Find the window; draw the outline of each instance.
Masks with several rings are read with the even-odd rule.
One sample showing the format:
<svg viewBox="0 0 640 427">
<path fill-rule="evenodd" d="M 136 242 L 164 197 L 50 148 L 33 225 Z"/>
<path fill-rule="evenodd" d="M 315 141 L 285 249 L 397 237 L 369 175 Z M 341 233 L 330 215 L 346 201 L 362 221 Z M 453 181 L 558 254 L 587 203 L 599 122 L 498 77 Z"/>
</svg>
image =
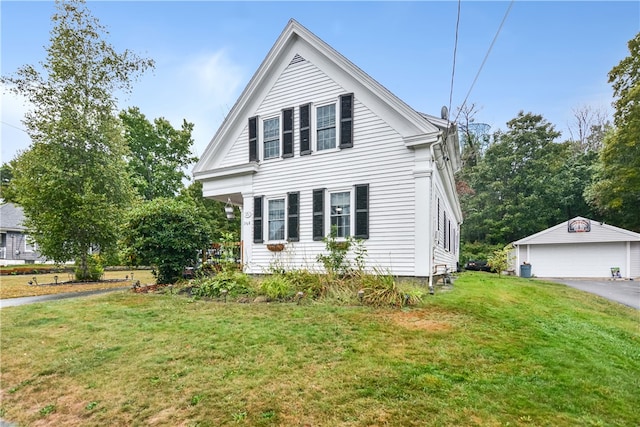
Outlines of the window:
<svg viewBox="0 0 640 427">
<path fill-rule="evenodd" d="M 269 240 L 284 240 L 285 236 L 285 203 L 284 199 L 275 199 L 273 200 L 269 200 L 268 207 L 268 222 L 269 230 L 268 232 Z"/>
<path fill-rule="evenodd" d="M 321 106 L 316 108 L 317 117 L 316 115 L 317 137 L 317 151 L 331 149 L 336 147 L 336 108 L 335 104 Z"/>
<path fill-rule="evenodd" d="M 268 159 L 272 158 L 279 157 L 280 153 L 280 128 L 279 117 L 268 119 L 264 120 L 263 125 L 264 153 L 264 159 Z"/>
<path fill-rule="evenodd" d="M 337 232 L 336 237 L 346 237 L 350 236 L 351 203 L 350 198 L 350 192 L 331 193 L 331 229 L 335 228 Z"/>
</svg>

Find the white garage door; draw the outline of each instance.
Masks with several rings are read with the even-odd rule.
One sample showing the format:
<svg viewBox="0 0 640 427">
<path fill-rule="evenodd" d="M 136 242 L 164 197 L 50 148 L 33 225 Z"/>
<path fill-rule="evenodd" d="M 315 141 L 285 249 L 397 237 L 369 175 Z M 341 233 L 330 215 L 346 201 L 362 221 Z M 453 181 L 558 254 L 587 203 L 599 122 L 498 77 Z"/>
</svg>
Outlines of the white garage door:
<svg viewBox="0 0 640 427">
<path fill-rule="evenodd" d="M 627 255 L 626 242 L 616 242 L 612 243 L 580 244 L 529 245 L 529 258 L 531 265 L 532 275 L 539 277 L 610 277 L 610 267 L 617 267 L 621 268 L 621 276 L 626 277 L 626 261 Z"/>
</svg>

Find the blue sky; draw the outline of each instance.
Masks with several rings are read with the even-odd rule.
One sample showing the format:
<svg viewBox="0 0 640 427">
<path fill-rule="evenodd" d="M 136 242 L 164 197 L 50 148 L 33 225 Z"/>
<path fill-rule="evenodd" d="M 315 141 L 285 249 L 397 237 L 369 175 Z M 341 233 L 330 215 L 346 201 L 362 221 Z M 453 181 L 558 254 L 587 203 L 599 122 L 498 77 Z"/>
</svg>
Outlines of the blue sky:
<svg viewBox="0 0 640 427">
<path fill-rule="evenodd" d="M 156 61 L 156 68 L 135 84 L 132 95 L 120 100 L 120 107 L 137 106 L 148 118 L 165 117 L 177 128 L 184 119 L 194 123 L 194 152 L 199 156 L 289 20 L 294 18 L 415 109 L 439 116 L 441 107 L 449 104 L 457 9 L 457 1 L 369 2 L 321 2 L 121 1 L 88 1 L 88 7 L 110 33 L 107 40 L 120 51 L 128 49 Z M 612 91 L 607 81 L 607 72 L 628 54 L 627 43 L 640 29 L 640 2 L 515 1 L 467 101 L 481 108 L 475 120 L 491 125 L 493 131 L 506 128 L 506 122 L 515 117 L 520 110 L 541 114 L 568 138 L 574 110 L 586 106 L 611 113 Z M 0 5 L 1 43 L 0 71 L 5 76 L 25 64 L 36 64 L 45 59 L 44 46 L 49 44 L 50 18 L 55 10 L 53 1 L 1 1 Z M 451 110 L 462 104 L 511 2 L 462 1 Z M 21 99 L 2 94 L 1 159 L 5 163 L 30 144 L 28 137 L 22 130 L 21 118 L 28 107 Z"/>
</svg>

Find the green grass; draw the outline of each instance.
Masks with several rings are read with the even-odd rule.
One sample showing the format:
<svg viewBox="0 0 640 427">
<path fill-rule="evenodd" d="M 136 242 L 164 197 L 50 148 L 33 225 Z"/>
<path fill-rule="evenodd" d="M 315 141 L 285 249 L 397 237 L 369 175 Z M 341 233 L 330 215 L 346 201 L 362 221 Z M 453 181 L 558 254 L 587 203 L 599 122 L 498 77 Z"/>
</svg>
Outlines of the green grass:
<svg viewBox="0 0 640 427">
<path fill-rule="evenodd" d="M 0 310 L 1 333 L 1 412 L 4 418 L 22 425 L 60 425 L 71 426 L 132 425 L 361 426 L 499 426 L 640 426 L 640 338 L 638 311 L 560 285 L 479 273 L 464 273 L 451 290 L 425 298 L 423 306 L 409 309 L 377 309 L 359 306 L 338 307 L 323 303 L 242 304 L 200 301 L 177 296 L 122 293 Z"/>
</svg>

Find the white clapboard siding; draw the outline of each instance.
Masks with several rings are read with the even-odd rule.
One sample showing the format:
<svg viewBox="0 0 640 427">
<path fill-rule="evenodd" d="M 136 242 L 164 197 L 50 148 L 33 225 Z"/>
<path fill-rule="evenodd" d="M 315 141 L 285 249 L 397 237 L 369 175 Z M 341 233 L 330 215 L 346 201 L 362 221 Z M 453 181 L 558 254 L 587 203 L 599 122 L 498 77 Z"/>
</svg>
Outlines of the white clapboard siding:
<svg viewBox="0 0 640 427">
<path fill-rule="evenodd" d="M 391 271 L 399 275 L 414 275 L 415 220 L 414 187 L 414 156 L 412 151 L 406 148 L 399 134 L 362 104 L 355 92 L 354 97 L 354 148 L 323 152 L 300 157 L 298 108 L 294 113 L 294 158 L 264 160 L 253 180 L 254 196 L 285 197 L 288 192 L 300 191 L 300 242 L 287 243 L 287 249 L 280 253 L 272 253 L 262 244 L 253 244 L 251 254 L 246 254 L 251 272 L 255 273 L 277 260 L 291 267 L 304 268 L 320 268 L 316 260 L 318 254 L 324 251 L 324 243 L 312 241 L 312 190 L 325 187 L 328 191 L 352 190 L 355 184 L 369 184 L 369 239 L 365 241 L 368 267 Z M 257 110 L 257 114 L 266 116 L 276 114 L 284 108 L 294 107 L 311 102 L 315 104 L 335 100 L 347 91 L 308 61 L 303 61 L 288 66 Z M 238 151 L 246 153 L 247 135 L 243 131 L 243 137 L 235 143 L 242 148 Z M 235 146 L 228 154 L 236 152 Z"/>
</svg>

